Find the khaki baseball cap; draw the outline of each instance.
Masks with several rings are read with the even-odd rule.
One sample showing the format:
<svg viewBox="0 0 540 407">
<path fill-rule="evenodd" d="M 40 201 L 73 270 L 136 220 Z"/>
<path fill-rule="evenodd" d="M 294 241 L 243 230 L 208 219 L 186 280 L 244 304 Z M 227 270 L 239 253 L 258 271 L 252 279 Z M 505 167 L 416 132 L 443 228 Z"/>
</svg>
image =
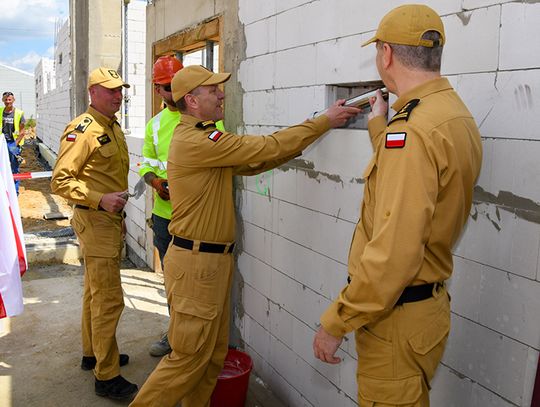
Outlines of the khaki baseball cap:
<svg viewBox="0 0 540 407">
<path fill-rule="evenodd" d="M 174 76 L 171 83 L 172 91 L 172 95 L 174 102 L 178 102 L 181 98 L 199 86 L 210 85 L 216 85 L 227 81 L 231 75 L 230 73 L 215 73 L 199 65 L 191 65 L 179 70 Z"/>
<path fill-rule="evenodd" d="M 430 47 L 443 46 L 445 42 L 444 26 L 440 17 L 435 11 L 426 5 L 412 4 L 397 7 L 385 15 L 379 24 L 378 28 L 374 37 L 361 45 L 365 46 L 378 40 L 393 44 Z M 441 36 L 440 42 L 421 38 L 428 31 L 437 31 Z"/>
<path fill-rule="evenodd" d="M 128 88 L 131 86 L 129 84 L 125 83 L 116 70 L 104 67 L 100 67 L 92 71 L 89 76 L 88 83 L 88 88 L 94 85 L 100 85 L 108 89 L 112 89 L 123 86 L 122 87 Z"/>
</svg>

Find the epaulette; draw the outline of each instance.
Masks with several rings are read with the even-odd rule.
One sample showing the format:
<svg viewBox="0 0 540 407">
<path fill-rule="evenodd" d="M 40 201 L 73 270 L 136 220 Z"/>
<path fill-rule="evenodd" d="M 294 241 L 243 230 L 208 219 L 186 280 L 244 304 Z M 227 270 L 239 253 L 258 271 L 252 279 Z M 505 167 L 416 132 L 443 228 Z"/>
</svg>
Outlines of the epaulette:
<svg viewBox="0 0 540 407">
<path fill-rule="evenodd" d="M 84 133 L 93 121 L 93 119 L 92 118 L 87 116 L 76 126 L 74 130 L 79 132 Z"/>
<path fill-rule="evenodd" d="M 209 120 L 207 121 L 198 122 L 196 125 L 196 127 L 202 129 L 206 129 L 210 127 L 216 127 L 215 121 Z"/>
<path fill-rule="evenodd" d="M 412 99 L 395 114 L 389 122 L 388 125 L 394 122 L 399 120 L 403 120 L 408 121 L 409 116 L 410 116 L 413 109 L 419 104 L 420 100 L 421 99 Z"/>
</svg>

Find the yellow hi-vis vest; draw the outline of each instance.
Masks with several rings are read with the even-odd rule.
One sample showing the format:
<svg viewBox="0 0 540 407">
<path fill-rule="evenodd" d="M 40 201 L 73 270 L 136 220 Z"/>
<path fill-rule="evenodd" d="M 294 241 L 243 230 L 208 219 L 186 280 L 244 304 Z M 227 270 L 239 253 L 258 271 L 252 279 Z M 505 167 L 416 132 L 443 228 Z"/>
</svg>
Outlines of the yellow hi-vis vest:
<svg viewBox="0 0 540 407">
<path fill-rule="evenodd" d="M 142 161 L 139 173 L 141 177 L 150 172 L 154 173 L 159 178 L 167 178 L 167 162 L 170 143 L 172 139 L 175 127 L 180 123 L 181 115 L 180 111 L 173 111 L 166 107 L 149 121 L 146 126 L 145 137 L 142 152 Z M 170 201 L 164 201 L 155 191 L 154 196 L 154 207 L 152 213 L 163 218 L 170 220 L 172 215 L 172 207 Z M 216 123 L 217 128 L 224 131 L 223 122 L 220 121 Z"/>
<path fill-rule="evenodd" d="M 14 116 L 14 126 L 15 130 L 13 136 L 15 140 L 18 135 L 19 135 L 20 127 L 20 123 L 21 119 L 24 114 L 25 113 L 21 110 L 16 108 L 13 108 L 15 113 Z M 2 118 L 5 107 L 0 107 L 0 118 Z M 19 145 L 23 145 L 24 143 L 24 139 L 23 139 Z"/>
</svg>

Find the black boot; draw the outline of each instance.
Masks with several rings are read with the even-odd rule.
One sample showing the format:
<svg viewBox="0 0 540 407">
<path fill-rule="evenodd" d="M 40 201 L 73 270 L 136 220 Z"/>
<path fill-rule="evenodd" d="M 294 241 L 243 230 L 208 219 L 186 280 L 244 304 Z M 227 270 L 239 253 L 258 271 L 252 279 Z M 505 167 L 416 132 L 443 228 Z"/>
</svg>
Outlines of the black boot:
<svg viewBox="0 0 540 407">
<path fill-rule="evenodd" d="M 83 356 L 81 362 L 81 369 L 86 371 L 94 369 L 97 361 L 95 357 L 93 356 Z M 125 354 L 120 354 L 119 359 L 119 364 L 120 366 L 124 366 L 128 364 L 129 362 L 129 355 Z"/>
<path fill-rule="evenodd" d="M 122 400 L 130 398 L 135 395 L 138 390 L 138 385 L 131 383 L 119 375 L 109 380 L 101 380 L 95 379 L 95 393 L 99 396 L 106 397 L 117 400 Z"/>
</svg>

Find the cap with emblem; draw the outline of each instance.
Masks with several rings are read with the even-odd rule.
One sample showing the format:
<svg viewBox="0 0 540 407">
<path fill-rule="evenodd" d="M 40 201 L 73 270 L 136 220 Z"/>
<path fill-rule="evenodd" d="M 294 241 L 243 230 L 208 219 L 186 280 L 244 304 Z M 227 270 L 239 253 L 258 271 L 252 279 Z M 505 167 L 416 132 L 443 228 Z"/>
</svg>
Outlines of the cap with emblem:
<svg viewBox="0 0 540 407">
<path fill-rule="evenodd" d="M 215 73 L 199 65 L 192 65 L 184 68 L 177 72 L 174 76 L 171 83 L 173 100 L 176 102 L 194 89 L 200 86 L 221 84 L 230 78 L 231 73 Z"/>
<path fill-rule="evenodd" d="M 125 83 L 116 70 L 104 67 L 100 67 L 92 71 L 89 76 L 88 83 L 88 88 L 94 85 L 99 85 L 109 89 L 113 89 L 119 87 L 124 87 L 128 88 L 131 86 L 129 84 Z"/>
<path fill-rule="evenodd" d="M 445 42 L 444 26 L 440 17 L 433 9 L 425 5 L 415 4 L 410 4 L 397 7 L 385 15 L 379 24 L 375 36 L 363 44 L 365 46 L 378 40 L 392 44 L 429 47 L 442 46 Z M 441 39 L 435 41 L 421 38 L 427 31 L 435 31 L 440 34 Z"/>
</svg>

